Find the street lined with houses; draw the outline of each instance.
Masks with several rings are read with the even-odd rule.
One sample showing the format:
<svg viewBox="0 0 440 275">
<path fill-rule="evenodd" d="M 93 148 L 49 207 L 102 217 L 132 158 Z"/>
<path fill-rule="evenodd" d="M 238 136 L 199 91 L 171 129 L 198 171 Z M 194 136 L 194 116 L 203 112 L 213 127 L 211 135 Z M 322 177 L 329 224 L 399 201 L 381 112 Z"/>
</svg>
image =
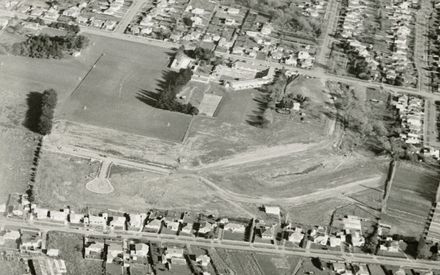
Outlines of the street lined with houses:
<svg viewBox="0 0 440 275">
<path fill-rule="evenodd" d="M 191 245 L 204 246 L 208 247 L 247 251 L 300 256 L 310 258 L 316 257 L 324 260 L 328 260 L 337 262 L 358 263 L 375 264 L 428 270 L 437 269 L 439 264 L 430 261 L 406 259 L 391 257 L 350 253 L 343 253 L 336 251 L 294 248 L 280 246 L 257 244 L 252 244 L 244 242 L 223 241 L 213 240 L 202 240 L 186 237 L 171 235 L 142 232 L 125 232 L 103 233 L 82 228 L 73 228 L 60 225 L 42 224 L 43 223 L 34 224 L 16 220 L 0 217 L 0 225 L 14 227 L 24 227 L 28 229 L 39 230 L 45 232 L 56 231 L 80 234 L 87 236 L 97 236 L 107 238 L 134 238 L 164 243 L 179 244 L 190 246 Z"/>
</svg>

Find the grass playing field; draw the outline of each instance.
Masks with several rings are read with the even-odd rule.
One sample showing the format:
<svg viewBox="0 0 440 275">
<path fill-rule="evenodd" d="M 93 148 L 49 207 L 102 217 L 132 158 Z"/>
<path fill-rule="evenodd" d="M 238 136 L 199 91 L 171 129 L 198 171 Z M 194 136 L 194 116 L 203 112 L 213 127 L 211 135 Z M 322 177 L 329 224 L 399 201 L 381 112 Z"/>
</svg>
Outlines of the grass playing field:
<svg viewBox="0 0 440 275">
<path fill-rule="evenodd" d="M 170 50 L 101 37 L 91 36 L 92 46 L 86 56 L 92 64 L 90 70 L 80 84 L 65 101 L 62 108 L 60 118 L 133 133 L 178 142 L 182 140 L 191 119 L 188 115 L 156 109 L 150 106 L 140 99 L 143 91 L 156 93 L 170 59 Z"/>
</svg>

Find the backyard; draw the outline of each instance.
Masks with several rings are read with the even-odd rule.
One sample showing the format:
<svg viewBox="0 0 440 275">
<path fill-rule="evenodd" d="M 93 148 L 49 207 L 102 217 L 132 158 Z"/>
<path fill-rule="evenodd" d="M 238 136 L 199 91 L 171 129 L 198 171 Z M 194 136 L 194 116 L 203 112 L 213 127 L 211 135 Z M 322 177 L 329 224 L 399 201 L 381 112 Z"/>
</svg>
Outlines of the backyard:
<svg viewBox="0 0 440 275">
<path fill-rule="evenodd" d="M 103 271 L 103 264 L 101 261 L 91 260 L 85 260 L 82 253 L 83 249 L 83 235 L 70 233 L 66 233 L 60 232 L 52 231 L 48 233 L 47 240 L 47 249 L 59 249 L 59 257 L 65 261 L 68 275 L 76 275 L 80 274 L 85 275 L 92 275 L 101 274 Z"/>
</svg>

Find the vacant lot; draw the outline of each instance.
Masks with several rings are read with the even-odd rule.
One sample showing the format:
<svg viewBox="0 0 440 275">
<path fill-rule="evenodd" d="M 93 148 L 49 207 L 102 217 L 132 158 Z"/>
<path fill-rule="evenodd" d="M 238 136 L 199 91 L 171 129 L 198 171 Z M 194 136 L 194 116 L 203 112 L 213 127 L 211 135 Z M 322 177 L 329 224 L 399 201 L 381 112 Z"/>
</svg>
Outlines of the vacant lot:
<svg viewBox="0 0 440 275">
<path fill-rule="evenodd" d="M 82 274 L 87 275 L 94 275 L 103 273 L 102 266 L 102 262 L 98 261 L 90 260 L 85 260 L 82 255 L 83 243 L 83 236 L 78 234 L 57 232 L 48 232 L 47 247 L 49 249 L 59 249 L 60 253 L 60 257 L 65 261 L 67 270 L 67 274 L 72 275 Z"/>
<path fill-rule="evenodd" d="M 372 160 L 361 155 L 345 156 L 333 154 L 329 149 L 320 149 L 310 148 L 309 150 L 281 158 L 256 162 L 234 167 L 216 168 L 215 170 L 207 172 L 208 176 L 221 187 L 239 193 L 243 193 L 249 196 L 290 197 L 298 196 L 320 191 L 361 180 L 375 177 L 379 177 L 378 185 L 382 185 L 386 176 L 387 161 L 384 159 Z"/>
<path fill-rule="evenodd" d="M 399 163 L 396 172 L 392 185 L 389 198 L 387 204 L 387 212 L 388 216 L 392 217 L 391 221 L 397 224 L 392 228 L 398 228 L 400 234 L 406 234 L 410 236 L 419 236 L 425 225 L 427 217 L 436 193 L 439 182 L 438 177 L 438 171 L 406 163 Z"/>
<path fill-rule="evenodd" d="M 90 58 L 94 58 L 94 65 L 86 76 L 65 103 L 62 110 L 61 118 L 94 125 L 178 142 L 182 141 L 191 118 L 189 116 L 153 108 L 146 103 L 143 92 L 156 93 L 161 83 L 163 75 L 170 60 L 172 53 L 165 49 L 128 42 L 92 36 L 93 45 L 91 50 L 94 54 L 88 53 Z"/>
<path fill-rule="evenodd" d="M 39 204 L 52 208 L 58 208 L 68 205 L 77 210 L 82 210 L 85 206 L 101 209 L 119 209 L 129 211 L 146 211 L 151 208 L 192 210 L 207 213 L 229 215 L 241 217 L 246 216 L 240 209 L 218 197 L 215 191 L 207 187 L 195 177 L 180 175 L 163 176 L 148 172 L 114 166 L 111 169 L 110 181 L 115 189 L 113 193 L 104 195 L 93 193 L 85 188 L 86 183 L 96 175 L 99 163 L 79 158 L 47 152 L 43 152 L 36 184 L 36 198 Z"/>
<path fill-rule="evenodd" d="M 58 154 L 43 151 L 41 158 L 36 180 L 35 190 L 36 194 L 36 200 L 40 205 L 55 208 L 59 208 L 68 205 L 77 209 L 87 206 L 87 201 L 80 198 L 85 197 L 89 194 L 98 196 L 90 192 L 85 188 L 86 183 L 95 177 L 98 171 L 99 162 L 91 161 L 85 159 Z"/>
</svg>

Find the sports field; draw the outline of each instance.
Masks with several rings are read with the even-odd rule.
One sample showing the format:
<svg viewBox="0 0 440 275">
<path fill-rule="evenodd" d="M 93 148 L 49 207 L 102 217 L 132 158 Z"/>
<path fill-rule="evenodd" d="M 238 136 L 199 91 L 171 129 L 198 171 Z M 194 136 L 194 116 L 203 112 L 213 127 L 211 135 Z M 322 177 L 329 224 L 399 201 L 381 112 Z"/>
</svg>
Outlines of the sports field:
<svg viewBox="0 0 440 275">
<path fill-rule="evenodd" d="M 86 53 L 92 64 L 88 73 L 78 86 L 66 100 L 62 107 L 60 118 L 128 132 L 178 142 L 182 140 L 192 116 L 156 109 L 146 104 L 142 97 L 143 92 L 156 93 L 169 62 L 170 52 L 166 49 L 96 36 L 90 36 L 92 43 L 90 51 Z"/>
</svg>

